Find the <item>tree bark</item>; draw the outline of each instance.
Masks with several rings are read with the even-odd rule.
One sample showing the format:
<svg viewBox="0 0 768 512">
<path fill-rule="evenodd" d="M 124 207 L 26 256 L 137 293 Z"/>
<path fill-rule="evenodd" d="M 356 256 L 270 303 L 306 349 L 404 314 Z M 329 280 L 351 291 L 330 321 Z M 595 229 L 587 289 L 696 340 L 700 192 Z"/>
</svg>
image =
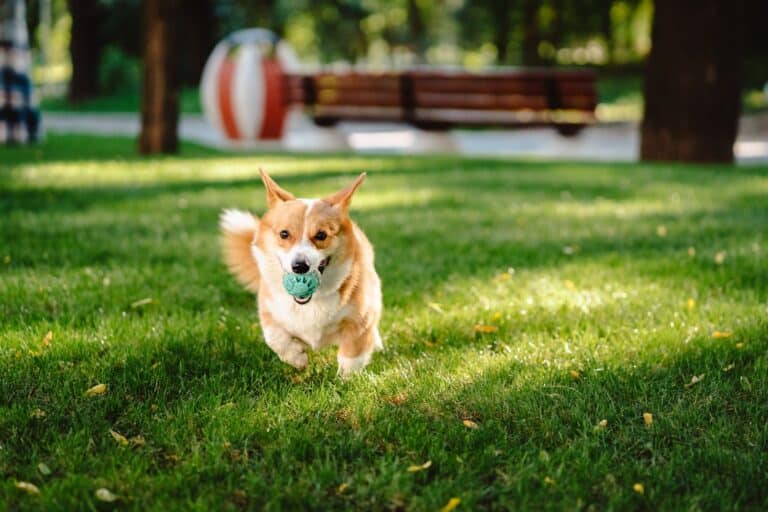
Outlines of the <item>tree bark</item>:
<svg viewBox="0 0 768 512">
<path fill-rule="evenodd" d="M 173 153 L 178 151 L 178 139 L 177 130 L 179 114 L 179 65 L 177 47 L 177 28 L 179 21 L 181 0 L 143 0 L 143 13 L 145 34 L 144 47 L 144 61 L 142 111 L 142 123 L 139 141 L 139 151 L 144 154 L 155 153 Z"/>
<path fill-rule="evenodd" d="M 509 55 L 509 47 L 511 32 L 510 4 L 505 0 L 493 2 L 493 14 L 495 23 L 494 38 L 494 45 L 497 51 L 496 59 L 497 65 L 503 65 L 508 63 Z"/>
<path fill-rule="evenodd" d="M 103 42 L 100 30 L 103 14 L 99 0 L 68 0 L 68 5 L 72 20 L 70 44 L 70 52 L 72 67 L 72 74 L 69 87 L 68 98 L 71 103 L 78 103 L 84 100 L 97 96 L 99 92 L 99 72 Z"/>
<path fill-rule="evenodd" d="M 523 18 L 522 57 L 522 64 L 525 66 L 534 66 L 542 64 L 538 52 L 538 48 L 541 41 L 541 36 L 539 28 L 539 21 L 538 14 L 541 2 L 538 0 L 525 0 L 523 4 Z"/>
<path fill-rule="evenodd" d="M 742 27 L 744 23 L 744 0 L 676 0 L 656 2 L 652 32 L 652 48 L 647 65 L 644 91 L 645 111 L 642 127 L 641 160 L 707 162 L 732 162 L 740 108 Z"/>
<path fill-rule="evenodd" d="M 426 26 L 419 6 L 416 0 L 407 0 L 407 6 L 409 33 L 412 44 L 419 63 L 424 62 L 424 57 L 427 49 Z"/>
<path fill-rule="evenodd" d="M 185 5 L 185 13 L 180 20 L 184 33 L 195 35 L 185 40 L 184 49 L 180 56 L 181 60 L 181 71 L 180 82 L 184 85 L 195 86 L 199 83 L 204 66 L 216 43 L 217 20 L 215 16 L 213 2 L 209 0 L 186 0 Z"/>
</svg>

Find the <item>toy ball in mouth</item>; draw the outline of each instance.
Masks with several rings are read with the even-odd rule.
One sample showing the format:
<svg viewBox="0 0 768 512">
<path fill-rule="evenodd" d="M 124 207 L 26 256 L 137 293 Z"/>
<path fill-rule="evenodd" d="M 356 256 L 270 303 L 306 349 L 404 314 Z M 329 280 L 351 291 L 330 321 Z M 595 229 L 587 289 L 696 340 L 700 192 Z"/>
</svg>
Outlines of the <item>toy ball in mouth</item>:
<svg viewBox="0 0 768 512">
<path fill-rule="evenodd" d="M 283 285 L 285 289 L 294 299 L 299 304 L 305 304 L 309 301 L 319 285 L 318 276 L 314 273 L 299 274 L 287 273 L 283 277 Z"/>
</svg>

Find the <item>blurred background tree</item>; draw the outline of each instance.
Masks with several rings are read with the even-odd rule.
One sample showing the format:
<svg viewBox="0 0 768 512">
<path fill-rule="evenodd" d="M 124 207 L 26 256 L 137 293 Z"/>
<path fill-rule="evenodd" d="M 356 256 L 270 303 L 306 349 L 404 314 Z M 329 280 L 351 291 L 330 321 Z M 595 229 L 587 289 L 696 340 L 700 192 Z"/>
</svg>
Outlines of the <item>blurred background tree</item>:
<svg viewBox="0 0 768 512">
<path fill-rule="evenodd" d="M 598 112 L 600 120 L 640 120 L 643 113 L 643 80 L 651 45 L 651 28 L 654 15 L 654 1 L 650 0 L 208 0 L 185 0 L 178 14 L 177 29 L 182 43 L 174 61 L 181 89 L 181 111 L 200 112 L 196 88 L 204 62 L 218 39 L 235 30 L 255 26 L 268 27 L 290 42 L 307 68 L 325 66 L 337 68 L 357 66 L 372 70 L 400 69 L 416 65 L 439 65 L 481 70 L 496 66 L 554 66 L 589 67 L 598 71 L 601 100 Z M 104 110 L 138 111 L 141 94 L 142 42 L 146 30 L 141 15 L 141 0 L 29 0 L 28 13 L 36 64 L 34 77 L 44 97 L 43 107 L 50 109 L 94 108 Z M 768 108 L 761 90 L 768 77 L 768 40 L 765 36 L 768 3 L 764 0 L 733 0 L 745 12 L 739 26 L 728 25 L 737 32 L 740 50 L 731 56 L 740 64 L 738 92 L 747 111 Z M 703 4 L 690 1 L 672 13 L 672 26 L 696 18 Z M 707 40 L 707 30 L 686 32 L 694 39 Z M 644 92 L 657 95 L 660 89 L 652 87 Z"/>
</svg>

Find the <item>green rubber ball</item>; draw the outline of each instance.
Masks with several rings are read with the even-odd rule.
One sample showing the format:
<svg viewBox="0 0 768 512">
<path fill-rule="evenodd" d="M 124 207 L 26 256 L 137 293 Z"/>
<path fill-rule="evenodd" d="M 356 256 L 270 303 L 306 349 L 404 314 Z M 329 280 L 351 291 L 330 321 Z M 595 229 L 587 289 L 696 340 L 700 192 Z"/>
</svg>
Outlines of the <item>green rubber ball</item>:
<svg viewBox="0 0 768 512">
<path fill-rule="evenodd" d="M 292 296 L 300 299 L 312 295 L 316 290 L 319 284 L 318 278 L 314 273 L 300 274 L 286 273 L 283 277 L 283 285 L 286 291 Z"/>
</svg>

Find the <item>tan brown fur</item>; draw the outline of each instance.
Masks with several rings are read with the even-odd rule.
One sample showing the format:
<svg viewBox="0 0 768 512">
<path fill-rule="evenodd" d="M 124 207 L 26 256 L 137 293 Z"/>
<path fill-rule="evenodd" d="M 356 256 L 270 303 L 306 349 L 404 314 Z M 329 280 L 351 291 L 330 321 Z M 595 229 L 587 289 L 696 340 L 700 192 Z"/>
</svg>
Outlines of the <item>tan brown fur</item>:
<svg viewBox="0 0 768 512">
<path fill-rule="evenodd" d="M 221 243 L 223 259 L 229 270 L 235 277 L 240 284 L 253 293 L 259 293 L 260 272 L 251 252 L 251 247 L 254 242 L 258 229 L 258 220 L 252 215 L 253 225 L 251 229 L 228 229 L 222 225 Z"/>
<path fill-rule="evenodd" d="M 224 259 L 229 269 L 246 288 L 258 294 L 259 312 L 266 342 L 282 360 L 302 369 L 307 363 L 306 347 L 318 348 L 331 343 L 339 346 L 339 368 L 342 375 L 359 370 L 368 362 L 373 351 L 382 348 L 377 326 L 381 315 L 381 299 L 380 282 L 375 270 L 373 248 L 363 232 L 349 217 L 348 212 L 353 194 L 365 178 L 363 173 L 347 187 L 321 200 L 297 199 L 274 182 L 265 172 L 261 171 L 267 194 L 268 209 L 258 222 L 254 217 L 233 216 L 235 226 L 228 226 L 226 212 L 222 217 Z M 327 271 L 321 277 L 321 290 L 326 290 L 308 306 L 297 306 L 282 288 L 281 280 L 287 264 L 285 260 L 310 250 L 318 262 L 325 256 L 332 258 Z M 321 231 L 327 236 L 323 240 L 315 235 Z M 315 332 L 310 330 L 317 324 Z"/>
</svg>

